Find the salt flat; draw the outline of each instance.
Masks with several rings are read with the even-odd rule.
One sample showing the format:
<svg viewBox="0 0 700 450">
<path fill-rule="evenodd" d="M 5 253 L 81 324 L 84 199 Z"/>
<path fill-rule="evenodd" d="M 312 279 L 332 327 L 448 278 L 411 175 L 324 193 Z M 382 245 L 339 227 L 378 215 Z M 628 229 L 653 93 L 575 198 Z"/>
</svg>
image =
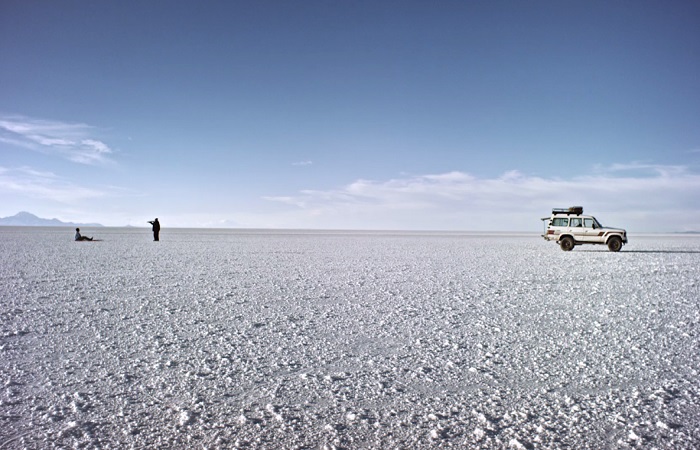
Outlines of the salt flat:
<svg viewBox="0 0 700 450">
<path fill-rule="evenodd" d="M 566 252 L 534 235 L 485 235 L 450 233 L 386 233 L 229 230 L 162 230 L 160 242 L 152 242 L 149 229 L 83 229 L 103 242 L 73 242 L 71 229 L 0 227 L 0 383 L 0 449 L 41 448 L 592 448 L 700 449 L 700 236 L 633 236 L 619 254 L 595 245 Z"/>
</svg>

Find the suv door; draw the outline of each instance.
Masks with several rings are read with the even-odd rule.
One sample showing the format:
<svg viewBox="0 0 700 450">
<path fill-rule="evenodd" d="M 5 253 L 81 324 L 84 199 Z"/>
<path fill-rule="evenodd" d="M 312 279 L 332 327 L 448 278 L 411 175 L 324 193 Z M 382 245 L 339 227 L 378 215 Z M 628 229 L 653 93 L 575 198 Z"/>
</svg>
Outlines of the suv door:
<svg viewBox="0 0 700 450">
<path fill-rule="evenodd" d="M 596 243 L 602 242 L 602 234 L 599 229 L 595 227 L 595 220 L 591 217 L 583 217 L 583 228 L 584 232 L 583 239 L 585 242 L 589 242 Z"/>
<path fill-rule="evenodd" d="M 552 237 L 557 240 L 558 240 L 562 232 L 566 230 L 568 226 L 569 218 L 567 217 L 553 217 L 547 231 L 547 235 Z"/>
<path fill-rule="evenodd" d="M 569 221 L 569 231 L 577 242 L 586 242 L 586 234 L 583 227 L 583 219 L 580 217 L 571 217 Z"/>
</svg>

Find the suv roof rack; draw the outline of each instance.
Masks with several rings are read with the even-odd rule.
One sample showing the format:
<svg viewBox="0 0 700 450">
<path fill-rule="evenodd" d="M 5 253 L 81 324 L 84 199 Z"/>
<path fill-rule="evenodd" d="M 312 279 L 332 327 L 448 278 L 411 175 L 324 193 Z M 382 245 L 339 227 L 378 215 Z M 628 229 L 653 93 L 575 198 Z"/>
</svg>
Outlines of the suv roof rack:
<svg viewBox="0 0 700 450">
<path fill-rule="evenodd" d="M 583 207 L 581 206 L 571 206 L 573 207 L 565 208 L 553 208 L 552 210 L 552 214 L 574 214 L 578 215 L 583 214 Z"/>
</svg>

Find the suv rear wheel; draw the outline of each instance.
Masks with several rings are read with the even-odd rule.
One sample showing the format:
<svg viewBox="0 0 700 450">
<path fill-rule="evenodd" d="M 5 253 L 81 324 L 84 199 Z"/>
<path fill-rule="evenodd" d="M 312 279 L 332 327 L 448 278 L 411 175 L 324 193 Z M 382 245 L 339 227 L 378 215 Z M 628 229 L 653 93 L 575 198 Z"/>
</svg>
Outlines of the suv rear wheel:
<svg viewBox="0 0 700 450">
<path fill-rule="evenodd" d="M 575 245 L 573 240 L 572 238 L 567 236 L 567 237 L 562 238 L 560 242 L 560 246 L 563 251 L 569 251 L 573 249 Z"/>
<path fill-rule="evenodd" d="M 609 251 L 614 252 L 619 252 L 622 246 L 622 242 L 620 238 L 616 236 L 614 236 L 609 239 L 607 244 Z"/>
</svg>

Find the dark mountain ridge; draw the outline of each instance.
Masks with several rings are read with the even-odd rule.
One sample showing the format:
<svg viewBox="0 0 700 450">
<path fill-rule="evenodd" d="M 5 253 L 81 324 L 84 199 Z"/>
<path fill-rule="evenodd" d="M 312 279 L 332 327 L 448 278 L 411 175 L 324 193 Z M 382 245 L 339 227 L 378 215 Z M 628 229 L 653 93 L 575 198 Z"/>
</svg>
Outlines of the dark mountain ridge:
<svg viewBox="0 0 700 450">
<path fill-rule="evenodd" d="M 0 218 L 0 226 L 51 226 L 62 227 L 66 226 L 87 227 L 102 227 L 102 225 L 97 223 L 84 223 L 64 222 L 54 218 L 50 219 L 41 218 L 29 212 L 22 211 L 13 216 Z"/>
</svg>

